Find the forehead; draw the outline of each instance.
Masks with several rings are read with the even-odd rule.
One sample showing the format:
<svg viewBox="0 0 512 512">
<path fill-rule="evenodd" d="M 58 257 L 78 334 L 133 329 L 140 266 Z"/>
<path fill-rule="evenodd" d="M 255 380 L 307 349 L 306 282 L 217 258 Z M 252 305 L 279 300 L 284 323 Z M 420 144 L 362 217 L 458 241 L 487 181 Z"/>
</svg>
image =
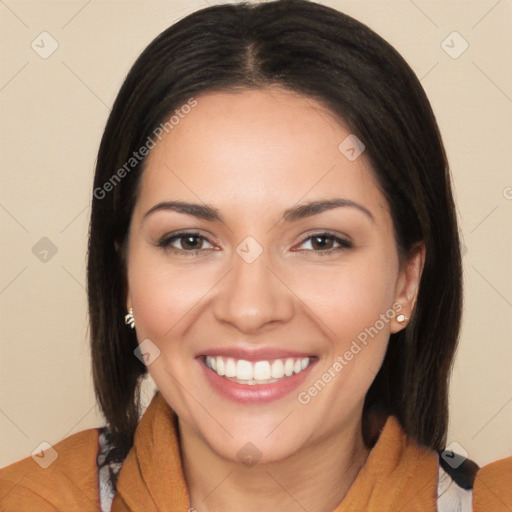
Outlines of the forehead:
<svg viewBox="0 0 512 512">
<path fill-rule="evenodd" d="M 364 152 L 357 159 L 347 158 L 345 141 L 352 136 L 350 130 L 319 102 L 291 91 L 279 89 L 266 89 L 238 92 L 212 92 L 196 97 L 197 105 L 181 116 L 179 122 L 158 140 L 147 158 L 139 195 L 138 207 L 147 209 L 157 202 L 180 198 L 214 204 L 220 208 L 231 208 L 238 216 L 242 211 L 249 216 L 260 210 L 285 209 L 300 201 L 340 197 L 372 205 L 377 216 L 382 209 L 387 210 L 385 199 L 379 191 Z"/>
</svg>

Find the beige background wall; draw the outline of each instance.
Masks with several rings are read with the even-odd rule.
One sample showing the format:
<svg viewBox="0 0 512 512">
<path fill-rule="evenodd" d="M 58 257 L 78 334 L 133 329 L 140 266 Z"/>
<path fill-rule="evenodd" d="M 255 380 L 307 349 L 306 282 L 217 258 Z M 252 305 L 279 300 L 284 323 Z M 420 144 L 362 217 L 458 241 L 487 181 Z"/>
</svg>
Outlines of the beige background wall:
<svg viewBox="0 0 512 512">
<path fill-rule="evenodd" d="M 1 27 L 0 85 L 2 186 L 0 191 L 1 255 L 0 290 L 1 349 L 0 416 L 1 466 L 29 455 L 43 441 L 53 444 L 72 433 L 103 424 L 93 397 L 87 339 L 85 276 L 86 241 L 93 170 L 98 143 L 112 103 L 124 77 L 137 55 L 154 37 L 179 18 L 214 1 L 169 0 L 164 2 L 86 0 L 61 2 L 1 0 L 0 5 Z M 511 0 L 445 1 L 407 0 L 380 2 L 376 0 L 344 1 L 322 1 L 368 24 L 397 48 L 420 77 L 433 106 L 443 134 L 453 172 L 461 226 L 467 250 L 464 257 L 466 300 L 462 338 L 451 387 L 451 421 L 449 442 L 456 441 L 479 465 L 512 454 L 512 244 L 511 229 L 512 209 L 511 137 L 512 97 L 511 39 L 512 5 Z M 46 55 L 56 43 L 58 47 L 52 55 Z"/>
</svg>

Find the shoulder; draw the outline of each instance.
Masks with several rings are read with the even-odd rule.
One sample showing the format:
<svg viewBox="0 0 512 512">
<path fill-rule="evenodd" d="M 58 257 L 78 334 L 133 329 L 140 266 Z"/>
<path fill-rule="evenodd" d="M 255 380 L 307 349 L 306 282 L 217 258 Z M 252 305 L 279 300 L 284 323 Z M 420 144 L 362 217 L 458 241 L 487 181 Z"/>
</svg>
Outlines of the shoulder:
<svg viewBox="0 0 512 512">
<path fill-rule="evenodd" d="M 495 461 L 485 466 L 478 471 L 474 484 L 473 510 L 479 512 L 510 512 L 512 509 L 512 456 Z"/>
<path fill-rule="evenodd" d="M 29 512 L 33 511 L 44 512 L 48 511 L 99 510 L 98 483 L 98 476 L 96 459 L 98 451 L 98 441 L 100 430 L 96 428 L 78 432 L 43 450 L 0 469 L 0 508 L 2 512 L 19 511 Z"/>
<path fill-rule="evenodd" d="M 444 452 L 439 456 L 438 495 L 437 505 L 439 512 L 449 512 L 453 511 L 466 512 L 510 512 L 512 508 L 512 457 L 501 459 L 480 468 L 472 461 L 451 452 Z M 451 457 L 444 457 L 445 453 Z"/>
</svg>

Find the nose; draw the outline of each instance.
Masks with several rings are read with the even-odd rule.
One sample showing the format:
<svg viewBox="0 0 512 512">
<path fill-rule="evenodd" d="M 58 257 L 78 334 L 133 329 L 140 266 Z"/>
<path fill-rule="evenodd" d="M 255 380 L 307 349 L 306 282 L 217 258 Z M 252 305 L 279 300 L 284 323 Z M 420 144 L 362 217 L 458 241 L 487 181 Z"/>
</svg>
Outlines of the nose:
<svg viewBox="0 0 512 512">
<path fill-rule="evenodd" d="M 290 320 L 294 315 L 293 293 L 286 285 L 276 271 L 270 268 L 268 259 L 264 251 L 255 261 L 249 263 L 235 253 L 233 257 L 233 265 L 231 270 L 219 284 L 218 294 L 215 299 L 214 308 L 214 315 L 218 321 L 231 324 L 244 334 L 256 334 L 271 323 L 284 323 Z"/>
</svg>

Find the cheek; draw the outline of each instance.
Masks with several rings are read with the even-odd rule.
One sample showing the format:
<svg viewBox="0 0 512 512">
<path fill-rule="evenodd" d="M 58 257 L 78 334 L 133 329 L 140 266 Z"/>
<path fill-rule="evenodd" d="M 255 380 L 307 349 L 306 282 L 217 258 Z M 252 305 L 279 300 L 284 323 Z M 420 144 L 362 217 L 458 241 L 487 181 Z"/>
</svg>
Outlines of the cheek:
<svg viewBox="0 0 512 512">
<path fill-rule="evenodd" d="M 383 327 L 379 320 L 382 314 L 394 314 L 391 309 L 394 298 L 398 264 L 391 254 L 387 257 L 374 257 L 380 253 L 376 252 L 362 257 L 358 257 L 339 265 L 326 268 L 319 267 L 314 271 L 309 273 L 310 277 L 306 280 L 297 275 L 294 288 L 298 294 L 315 314 L 324 326 L 326 336 L 341 348 L 368 328 L 377 324 L 385 337 L 389 334 L 389 318 Z"/>
<path fill-rule="evenodd" d="M 322 373 L 314 377 L 302 391 L 301 404 L 314 403 L 319 415 L 328 414 L 327 411 L 347 411 L 357 407 L 362 401 L 381 366 L 386 352 L 389 338 L 391 321 L 396 312 L 392 308 L 397 267 L 392 264 L 385 264 L 383 259 L 374 261 L 342 266 L 323 273 L 317 272 L 308 287 L 303 287 L 297 294 L 302 297 L 309 297 L 305 301 L 311 308 L 317 318 L 316 325 L 321 326 L 331 346 L 325 351 L 321 367 Z M 319 392 L 325 387 L 327 392 Z"/>
<path fill-rule="evenodd" d="M 137 332 L 140 339 L 149 338 L 157 344 L 161 344 L 163 340 L 173 335 L 173 329 L 176 333 L 182 328 L 180 322 L 186 322 L 185 318 L 200 301 L 212 284 L 212 279 L 196 268 L 177 267 L 166 263 L 158 253 L 139 247 L 135 243 L 130 256 L 128 280 L 137 327 Z"/>
</svg>

